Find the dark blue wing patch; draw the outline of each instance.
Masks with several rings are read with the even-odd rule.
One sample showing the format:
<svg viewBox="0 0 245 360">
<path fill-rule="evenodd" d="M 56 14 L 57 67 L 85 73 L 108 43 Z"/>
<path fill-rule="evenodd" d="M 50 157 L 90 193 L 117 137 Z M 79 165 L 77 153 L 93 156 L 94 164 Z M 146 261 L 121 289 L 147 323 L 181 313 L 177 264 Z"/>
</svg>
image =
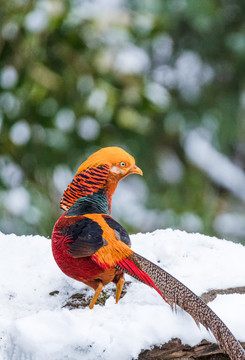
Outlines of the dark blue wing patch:
<svg viewBox="0 0 245 360">
<path fill-rule="evenodd" d="M 103 231 L 98 223 L 88 218 L 84 217 L 84 218 L 69 226 L 67 230 L 66 234 L 69 239 L 67 243 L 69 253 L 75 258 L 91 256 L 102 247 L 108 244 L 106 240 L 102 237 Z"/>
<path fill-rule="evenodd" d="M 102 215 L 108 226 L 114 230 L 116 238 L 121 241 L 128 245 L 130 248 L 131 246 L 131 242 L 128 234 L 126 230 L 117 222 L 112 218 L 111 217 L 106 215 Z"/>
</svg>

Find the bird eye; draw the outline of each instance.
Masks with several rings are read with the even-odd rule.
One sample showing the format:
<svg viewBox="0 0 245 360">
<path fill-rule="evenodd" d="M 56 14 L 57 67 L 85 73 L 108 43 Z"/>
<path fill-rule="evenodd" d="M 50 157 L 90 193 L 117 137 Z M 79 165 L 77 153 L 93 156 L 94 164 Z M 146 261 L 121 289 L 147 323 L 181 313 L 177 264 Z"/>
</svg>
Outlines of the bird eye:
<svg viewBox="0 0 245 360">
<path fill-rule="evenodd" d="M 120 165 L 122 167 L 124 167 L 126 165 L 125 162 L 121 162 Z"/>
</svg>

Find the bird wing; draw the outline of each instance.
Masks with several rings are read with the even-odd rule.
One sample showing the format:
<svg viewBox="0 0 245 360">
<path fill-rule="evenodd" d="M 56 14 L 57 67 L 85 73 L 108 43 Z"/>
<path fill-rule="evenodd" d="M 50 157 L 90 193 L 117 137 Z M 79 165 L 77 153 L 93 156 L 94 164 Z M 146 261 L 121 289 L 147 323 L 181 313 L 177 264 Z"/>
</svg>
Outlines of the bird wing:
<svg viewBox="0 0 245 360">
<path fill-rule="evenodd" d="M 97 222 L 90 219 L 86 217 L 81 218 L 75 222 L 68 227 L 66 231 L 68 251 L 74 258 L 84 257 L 91 256 L 95 253 L 102 247 L 103 247 L 109 244 L 102 236 L 103 232 L 100 226 Z"/>
<path fill-rule="evenodd" d="M 94 213 L 85 215 L 83 216 L 91 220 L 96 223 L 98 228 L 100 228 L 100 232 L 102 237 L 106 242 L 106 246 L 101 246 L 90 258 L 97 263 L 100 267 L 105 268 L 115 267 L 116 263 L 134 253 L 129 246 L 130 240 L 128 235 L 125 229 L 109 216 L 105 214 L 100 214 Z"/>
<path fill-rule="evenodd" d="M 91 167 L 86 169 L 81 172 L 76 174 L 76 175 L 72 181 L 67 187 L 64 193 L 60 203 L 61 208 L 66 211 L 74 204 L 76 200 L 82 196 L 86 196 L 91 194 L 96 193 L 101 189 L 103 189 L 107 180 L 109 172 L 109 165 L 105 164 L 106 165 L 100 165 L 96 167 Z"/>
<path fill-rule="evenodd" d="M 69 254 L 76 258 L 89 256 L 99 265 L 103 267 L 111 267 L 116 265 L 117 261 L 123 259 L 133 253 L 129 246 L 130 244 L 130 239 L 125 229 L 111 217 L 105 214 L 87 214 L 83 216 L 66 216 L 62 218 L 65 223 L 65 235 L 67 239 L 67 245 Z"/>
<path fill-rule="evenodd" d="M 126 230 L 116 221 L 111 217 L 107 215 L 102 215 L 108 226 L 114 230 L 115 235 L 117 239 L 123 242 L 130 247 L 131 245 L 131 241 L 129 236 Z"/>
<path fill-rule="evenodd" d="M 177 305 L 190 314 L 198 325 L 200 322 L 206 329 L 210 329 L 214 335 L 221 348 L 225 350 L 232 360 L 245 360 L 245 353 L 241 345 L 228 328 L 222 321 L 206 304 L 206 303 L 183 284 L 164 270 L 136 253 L 131 254 L 133 255 L 118 261 L 116 268 L 123 271 L 137 279 L 156 289 L 159 294 L 167 301 L 172 308 Z"/>
</svg>

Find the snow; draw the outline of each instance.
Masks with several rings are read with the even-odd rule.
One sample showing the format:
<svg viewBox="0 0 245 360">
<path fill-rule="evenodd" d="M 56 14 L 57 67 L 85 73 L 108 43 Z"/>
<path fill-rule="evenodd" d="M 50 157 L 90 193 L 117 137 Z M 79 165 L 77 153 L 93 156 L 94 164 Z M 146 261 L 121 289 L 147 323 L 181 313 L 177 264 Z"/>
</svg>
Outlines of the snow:
<svg viewBox="0 0 245 360">
<path fill-rule="evenodd" d="M 24 359 L 40 360 L 85 359 L 128 360 L 137 357 L 141 350 L 166 342 L 175 337 L 180 338 L 183 343 L 195 345 L 205 338 L 210 341 L 215 340 L 202 326 L 200 330 L 190 316 L 179 308 L 175 314 L 154 290 L 128 277 L 131 282 L 124 297 L 116 304 L 113 296 L 109 297 L 104 306 L 96 305 L 92 311 L 88 308 L 68 309 L 63 306 L 71 295 L 88 287 L 65 276 L 56 265 L 52 257 L 50 240 L 40 236 L 27 236 L 5 235 L 0 232 L 0 252 L 1 256 L 0 267 L 1 276 L 0 281 L 0 358 L 13 360 Z M 245 247 L 228 241 L 197 234 L 191 234 L 177 230 L 158 230 L 152 233 L 131 235 L 133 250 L 159 265 L 175 276 L 199 295 L 213 288 L 222 289 L 238 286 L 244 286 L 245 270 L 244 264 Z M 245 341 L 245 295 L 234 294 L 230 295 L 218 295 L 216 299 L 209 304 L 226 323 L 239 340 Z M 49 293 L 56 290 L 60 292 L 52 297 Z M 108 290 L 115 285 L 108 285 Z M 93 294 L 90 289 L 87 294 Z"/>
</svg>

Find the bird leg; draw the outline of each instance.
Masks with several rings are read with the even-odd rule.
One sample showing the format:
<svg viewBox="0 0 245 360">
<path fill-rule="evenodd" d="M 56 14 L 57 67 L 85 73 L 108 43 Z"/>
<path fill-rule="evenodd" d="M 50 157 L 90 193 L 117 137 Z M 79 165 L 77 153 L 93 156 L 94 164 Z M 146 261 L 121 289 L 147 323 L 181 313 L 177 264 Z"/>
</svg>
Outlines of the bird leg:
<svg viewBox="0 0 245 360">
<path fill-rule="evenodd" d="M 93 298 L 90 303 L 89 308 L 92 309 L 101 292 L 103 287 L 103 283 L 101 282 L 99 282 L 98 286 L 95 291 Z"/>
<path fill-rule="evenodd" d="M 116 298 L 116 303 L 118 303 L 118 301 L 119 301 L 123 286 L 125 282 L 124 277 L 120 277 L 116 285 L 116 293 L 115 300 Z"/>
</svg>

